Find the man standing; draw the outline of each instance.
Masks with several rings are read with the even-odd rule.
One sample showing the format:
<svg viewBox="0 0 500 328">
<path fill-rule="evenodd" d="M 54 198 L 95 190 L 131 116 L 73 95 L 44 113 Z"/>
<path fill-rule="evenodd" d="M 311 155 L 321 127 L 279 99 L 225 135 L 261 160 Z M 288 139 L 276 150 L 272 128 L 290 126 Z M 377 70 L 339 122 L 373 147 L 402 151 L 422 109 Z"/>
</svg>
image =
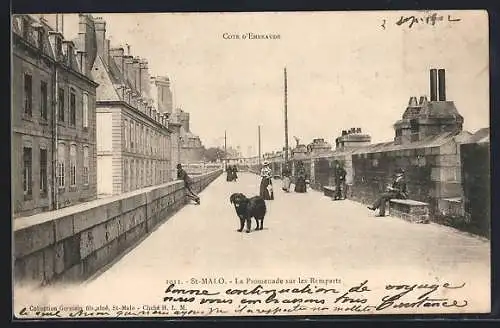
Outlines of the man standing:
<svg viewBox="0 0 500 328">
<path fill-rule="evenodd" d="M 337 161 L 335 165 L 335 191 L 334 200 L 339 200 L 343 198 L 345 198 L 346 190 L 345 182 L 346 176 L 346 170 L 342 167 L 338 161 Z M 344 197 L 342 197 L 342 194 L 344 194 Z"/>
<path fill-rule="evenodd" d="M 294 191 L 298 193 L 305 193 L 307 192 L 306 173 L 303 162 L 299 161 L 297 164 L 297 174 L 295 183 L 295 187 Z"/>
<path fill-rule="evenodd" d="M 181 163 L 177 164 L 177 179 L 179 180 L 183 180 L 187 191 L 187 196 L 195 201 L 197 205 L 200 205 L 200 197 L 194 193 L 191 187 L 192 185 L 192 180 L 184 169 L 183 170 Z"/>
<path fill-rule="evenodd" d="M 388 187 L 386 192 L 380 195 L 379 199 L 371 206 L 367 206 L 371 210 L 375 210 L 380 208 L 379 215 L 377 215 L 381 217 L 385 216 L 385 210 L 386 202 L 393 198 L 400 199 L 405 199 L 408 197 L 406 183 L 404 177 L 404 170 L 399 169 L 394 173 L 396 173 L 391 186 Z"/>
<path fill-rule="evenodd" d="M 233 170 L 232 168 L 233 176 L 233 181 L 235 181 L 236 182 L 238 178 L 237 172 L 238 172 L 237 166 L 235 165 L 233 165 Z"/>
</svg>

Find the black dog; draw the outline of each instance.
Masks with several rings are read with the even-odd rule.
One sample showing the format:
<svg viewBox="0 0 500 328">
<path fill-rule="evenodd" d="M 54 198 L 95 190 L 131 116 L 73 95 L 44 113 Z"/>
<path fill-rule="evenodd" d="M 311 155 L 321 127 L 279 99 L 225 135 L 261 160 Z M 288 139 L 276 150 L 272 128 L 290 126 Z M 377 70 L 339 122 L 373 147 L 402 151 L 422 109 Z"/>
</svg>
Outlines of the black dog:
<svg viewBox="0 0 500 328">
<path fill-rule="evenodd" d="M 244 195 L 240 193 L 235 193 L 230 196 L 230 202 L 235 205 L 235 209 L 237 214 L 240 219 L 240 229 L 237 229 L 240 233 L 243 229 L 246 220 L 247 227 L 246 232 L 249 233 L 251 229 L 251 218 L 254 217 L 256 221 L 257 225 L 256 230 L 263 230 L 263 223 L 266 212 L 266 205 L 264 200 L 261 196 L 256 196 L 248 198 Z"/>
</svg>

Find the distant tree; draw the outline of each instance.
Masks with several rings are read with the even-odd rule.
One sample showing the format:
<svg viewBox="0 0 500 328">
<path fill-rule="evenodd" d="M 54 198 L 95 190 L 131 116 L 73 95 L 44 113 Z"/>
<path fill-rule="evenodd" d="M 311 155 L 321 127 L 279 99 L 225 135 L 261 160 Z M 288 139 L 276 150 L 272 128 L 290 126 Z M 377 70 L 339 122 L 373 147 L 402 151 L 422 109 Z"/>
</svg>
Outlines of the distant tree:
<svg viewBox="0 0 500 328">
<path fill-rule="evenodd" d="M 209 162 L 217 162 L 215 161 L 220 160 L 224 159 L 224 150 L 218 147 L 211 147 L 204 150 L 204 158 Z"/>
</svg>

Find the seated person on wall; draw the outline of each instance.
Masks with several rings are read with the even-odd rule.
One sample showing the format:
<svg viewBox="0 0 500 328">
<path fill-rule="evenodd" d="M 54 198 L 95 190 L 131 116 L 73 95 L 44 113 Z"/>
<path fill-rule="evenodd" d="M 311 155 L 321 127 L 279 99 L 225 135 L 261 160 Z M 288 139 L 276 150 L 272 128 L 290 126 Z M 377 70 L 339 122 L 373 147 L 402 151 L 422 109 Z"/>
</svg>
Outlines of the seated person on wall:
<svg viewBox="0 0 500 328">
<path fill-rule="evenodd" d="M 380 195 L 376 202 L 371 206 L 367 206 L 371 210 L 375 210 L 380 208 L 379 215 L 377 215 L 381 217 L 385 216 L 385 210 L 386 202 L 393 198 L 400 199 L 407 199 L 408 196 L 406 182 L 404 176 L 404 169 L 397 169 L 392 184 L 388 187 L 386 192 Z"/>
<path fill-rule="evenodd" d="M 197 205 L 200 205 L 200 197 L 194 193 L 191 187 L 192 185 L 192 180 L 183 168 L 181 164 L 177 164 L 177 179 L 179 180 L 183 180 L 187 191 L 187 196 L 195 201 Z"/>
<path fill-rule="evenodd" d="M 339 200 L 343 198 L 344 200 L 346 197 L 346 171 L 341 165 L 339 162 L 336 162 L 335 167 L 335 191 L 334 200 Z"/>
</svg>

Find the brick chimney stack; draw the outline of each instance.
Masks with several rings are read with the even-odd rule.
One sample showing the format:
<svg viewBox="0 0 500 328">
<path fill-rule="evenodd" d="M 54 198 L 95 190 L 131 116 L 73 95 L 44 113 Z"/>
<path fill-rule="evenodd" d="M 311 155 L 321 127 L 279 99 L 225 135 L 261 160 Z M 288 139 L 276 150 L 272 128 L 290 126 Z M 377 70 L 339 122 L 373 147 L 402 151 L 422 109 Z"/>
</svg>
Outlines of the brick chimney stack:
<svg viewBox="0 0 500 328">
<path fill-rule="evenodd" d="M 428 101 L 426 96 L 421 96 L 419 100 L 419 106 L 421 106 L 427 103 L 427 101 Z"/>
<path fill-rule="evenodd" d="M 132 87 L 134 86 L 135 76 L 134 77 L 133 61 L 133 57 L 128 55 L 124 56 L 124 69 L 125 67 L 124 74 L 125 78 L 129 81 Z"/>
<path fill-rule="evenodd" d="M 134 72 L 132 81 L 135 88 L 141 95 L 142 97 L 141 88 L 141 79 L 140 58 L 138 57 L 133 57 L 133 61 L 132 63 Z"/>
<path fill-rule="evenodd" d="M 431 69 L 430 72 L 430 101 L 437 101 L 437 70 L 435 69 Z"/>
<path fill-rule="evenodd" d="M 97 54 L 101 57 L 103 61 L 107 64 L 107 59 L 108 55 L 106 51 L 106 23 L 101 16 L 94 19 L 94 21 L 96 34 L 97 48 Z"/>
<path fill-rule="evenodd" d="M 76 46 L 78 51 L 77 52 L 77 57 L 80 63 L 80 69 L 83 74 L 88 77 L 91 77 L 91 71 L 97 55 L 96 41 L 96 37 L 95 24 L 93 19 L 90 15 L 84 14 L 79 14 L 79 29 L 77 42 Z"/>
<path fill-rule="evenodd" d="M 141 71 L 141 84 L 140 82 L 141 88 L 141 92 L 146 99 L 151 99 L 150 86 L 150 76 L 149 72 L 148 61 L 145 59 L 141 59 L 140 65 Z"/>
<path fill-rule="evenodd" d="M 446 96 L 445 69 L 439 69 L 438 72 L 438 100 L 441 101 L 446 101 Z"/>
<path fill-rule="evenodd" d="M 125 75 L 124 69 L 125 71 L 124 64 L 124 49 L 120 47 L 121 48 L 111 48 L 109 52 L 110 56 L 110 60 L 114 60 L 117 66 L 120 70 L 123 75 Z"/>
<path fill-rule="evenodd" d="M 105 43 L 103 59 L 106 65 L 109 66 L 110 57 L 110 41 L 109 39 L 105 39 Z"/>
<path fill-rule="evenodd" d="M 172 94 L 170 88 L 170 81 L 168 77 L 164 76 L 159 76 L 150 79 L 151 83 L 153 98 L 158 109 L 162 113 L 172 114 Z"/>
</svg>

